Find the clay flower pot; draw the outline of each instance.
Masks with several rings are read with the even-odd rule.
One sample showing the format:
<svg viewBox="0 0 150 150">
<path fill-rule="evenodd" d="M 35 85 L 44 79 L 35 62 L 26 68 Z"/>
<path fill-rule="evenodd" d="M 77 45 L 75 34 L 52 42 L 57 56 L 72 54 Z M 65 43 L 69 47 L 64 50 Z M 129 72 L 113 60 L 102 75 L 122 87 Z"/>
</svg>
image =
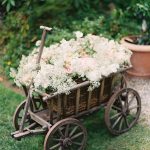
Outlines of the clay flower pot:
<svg viewBox="0 0 150 150">
<path fill-rule="evenodd" d="M 136 40 L 138 36 L 128 36 L 121 39 L 121 44 L 122 44 L 133 52 L 132 57 L 131 55 L 131 60 L 132 68 L 127 71 L 128 74 L 133 76 L 142 77 L 148 77 L 149 79 L 150 75 L 150 45 L 141 45 L 133 44 Z"/>
</svg>

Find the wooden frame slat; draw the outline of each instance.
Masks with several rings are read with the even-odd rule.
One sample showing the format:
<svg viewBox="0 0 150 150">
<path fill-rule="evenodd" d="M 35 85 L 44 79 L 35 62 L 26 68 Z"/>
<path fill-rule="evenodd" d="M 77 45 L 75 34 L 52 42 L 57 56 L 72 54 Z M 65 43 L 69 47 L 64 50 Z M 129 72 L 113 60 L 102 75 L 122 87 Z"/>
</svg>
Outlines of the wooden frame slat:
<svg viewBox="0 0 150 150">
<path fill-rule="evenodd" d="M 49 121 L 52 125 L 53 123 L 53 99 L 49 100 L 51 101 L 47 101 L 47 105 L 49 110 Z"/>
<path fill-rule="evenodd" d="M 92 91 L 89 91 L 88 94 L 87 106 L 87 110 L 89 110 L 90 106 L 90 103 L 92 95 Z"/>
<path fill-rule="evenodd" d="M 80 95 L 80 88 L 77 89 L 76 98 L 76 103 L 75 114 L 78 114 L 79 108 Z"/>
<path fill-rule="evenodd" d="M 58 108 L 57 113 L 57 120 L 58 122 L 61 118 L 61 114 L 62 106 L 62 102 L 61 95 L 58 95 L 57 104 L 57 110 Z"/>
<path fill-rule="evenodd" d="M 104 78 L 101 82 L 99 96 L 99 103 L 104 100 L 104 94 L 103 96 L 104 90 L 105 79 Z"/>
<path fill-rule="evenodd" d="M 63 105 L 62 107 L 64 108 L 62 108 L 63 114 L 62 114 L 64 118 L 66 116 L 66 112 L 67 102 L 67 95 L 65 93 L 63 96 L 63 103 L 62 101 Z"/>
</svg>

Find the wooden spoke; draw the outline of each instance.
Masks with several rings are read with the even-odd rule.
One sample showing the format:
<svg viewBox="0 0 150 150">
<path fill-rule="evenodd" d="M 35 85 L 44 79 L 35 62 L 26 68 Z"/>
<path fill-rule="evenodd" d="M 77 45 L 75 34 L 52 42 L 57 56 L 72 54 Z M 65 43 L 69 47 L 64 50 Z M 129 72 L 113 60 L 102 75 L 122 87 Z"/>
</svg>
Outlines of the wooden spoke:
<svg viewBox="0 0 150 150">
<path fill-rule="evenodd" d="M 68 137 L 69 131 L 69 124 L 67 124 L 65 132 L 65 137 Z"/>
<path fill-rule="evenodd" d="M 59 133 L 61 137 L 65 137 L 60 128 L 58 128 L 58 133 Z"/>
<path fill-rule="evenodd" d="M 77 120 L 72 118 L 68 118 L 59 121 L 52 126 L 46 136 L 44 144 L 44 150 L 55 150 L 53 149 L 60 150 L 81 150 L 85 149 L 87 137 L 87 133 L 85 129 L 81 123 Z M 57 142 L 56 143 L 55 145 L 53 141 Z M 63 133 L 62 131 L 61 129 L 63 129 Z M 53 138 L 56 137 L 57 135 L 57 138 Z"/>
<path fill-rule="evenodd" d="M 125 123 L 127 128 L 129 128 L 129 124 L 127 119 L 128 118 L 124 116 Z"/>
<path fill-rule="evenodd" d="M 61 139 L 53 138 L 53 141 L 61 141 Z"/>
<path fill-rule="evenodd" d="M 54 150 L 59 147 L 60 147 L 60 143 L 59 143 L 55 145 L 50 148 L 49 150 Z"/>
<path fill-rule="evenodd" d="M 122 117 L 121 115 L 119 118 L 118 116 L 118 118 L 114 123 L 112 126 L 113 129 L 119 122 Z"/>
<path fill-rule="evenodd" d="M 123 121 L 123 117 L 122 116 L 120 120 L 119 131 L 123 130 L 122 129 Z"/>
<path fill-rule="evenodd" d="M 81 146 L 82 144 L 83 143 L 76 142 L 72 142 L 73 144 Z"/>
<path fill-rule="evenodd" d="M 131 110 L 139 108 L 139 106 L 131 106 L 133 107 L 129 107 L 129 111 L 131 111 Z"/>
<path fill-rule="evenodd" d="M 75 126 L 74 128 L 69 135 L 70 138 L 74 133 L 75 133 L 78 128 L 78 126 Z"/>
<path fill-rule="evenodd" d="M 110 117 L 112 118 L 109 119 L 113 119 L 120 116 L 121 114 L 121 112 L 118 113 Z"/>
<path fill-rule="evenodd" d="M 130 88 L 124 88 L 115 93 L 111 98 L 108 103 L 105 112 L 105 121 L 106 125 L 111 133 L 115 135 L 117 135 L 126 132 L 132 128 L 136 123 L 139 117 L 141 110 L 141 100 L 139 94 L 134 90 Z M 129 102 L 129 94 L 131 94 L 133 95 L 131 100 Z M 112 111 L 114 110 L 118 110 L 116 111 L 118 112 L 112 115 Z M 131 110 L 135 110 L 134 116 L 131 111 L 130 113 Z M 134 103 L 134 106 L 131 106 L 131 103 Z M 124 95 L 126 95 L 125 99 L 124 100 Z"/>
<path fill-rule="evenodd" d="M 132 98 L 129 102 L 129 107 L 131 105 L 134 100 L 135 96 L 134 94 Z"/>
<path fill-rule="evenodd" d="M 121 111 L 121 108 L 118 107 L 114 105 L 113 104 L 112 109 L 116 110 Z"/>
<path fill-rule="evenodd" d="M 79 137 L 85 133 L 81 132 L 77 134 L 72 137 L 71 136 L 71 140 L 75 139 Z"/>
<path fill-rule="evenodd" d="M 58 150 L 62 150 L 64 149 L 60 146 Z"/>
</svg>

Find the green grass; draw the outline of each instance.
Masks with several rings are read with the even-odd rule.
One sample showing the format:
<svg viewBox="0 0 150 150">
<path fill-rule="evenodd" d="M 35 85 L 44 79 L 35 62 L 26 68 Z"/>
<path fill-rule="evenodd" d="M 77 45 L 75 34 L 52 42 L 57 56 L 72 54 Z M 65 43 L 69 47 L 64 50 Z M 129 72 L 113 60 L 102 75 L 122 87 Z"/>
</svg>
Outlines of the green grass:
<svg viewBox="0 0 150 150">
<path fill-rule="evenodd" d="M 104 114 L 104 110 L 101 110 L 101 111 L 88 117 L 84 118 L 83 124 L 84 123 L 86 128 L 87 128 L 88 133 L 87 150 L 150 150 L 150 129 L 146 127 L 139 125 L 137 125 L 133 128 L 129 132 L 119 136 L 112 136 L 108 131 L 104 123 L 104 119 L 103 118 Z M 19 141 L 17 141 L 11 138 L 10 133 L 15 130 L 14 129 L 12 123 L 12 117 L 15 110 L 17 106 L 24 98 L 20 95 L 13 92 L 7 89 L 1 84 L 0 85 L 0 150 L 42 150 L 43 148 L 44 136 L 38 136 L 28 137 Z"/>
</svg>

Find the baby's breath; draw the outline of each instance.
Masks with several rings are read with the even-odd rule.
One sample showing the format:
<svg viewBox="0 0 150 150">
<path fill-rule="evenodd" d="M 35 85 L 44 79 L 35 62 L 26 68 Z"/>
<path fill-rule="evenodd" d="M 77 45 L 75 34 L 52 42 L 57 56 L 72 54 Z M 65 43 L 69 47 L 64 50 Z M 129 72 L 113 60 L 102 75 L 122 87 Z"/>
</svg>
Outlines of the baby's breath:
<svg viewBox="0 0 150 150">
<path fill-rule="evenodd" d="M 68 41 L 64 39 L 61 40 L 60 43 L 57 43 L 48 47 L 44 47 L 43 53 L 41 59 L 41 61 L 38 68 L 41 69 L 37 70 L 36 60 L 38 55 L 39 47 L 36 47 L 27 57 L 23 56 L 21 60 L 17 71 L 12 70 L 11 75 L 14 79 L 15 82 L 18 86 L 21 85 L 29 86 L 33 79 L 33 84 L 35 89 L 43 89 L 45 90 L 50 89 L 51 92 L 65 93 L 68 94 L 71 87 L 75 86 L 78 83 L 73 79 L 81 78 L 84 80 L 88 80 L 92 83 L 88 90 L 92 90 L 100 85 L 99 82 L 102 77 L 118 71 L 118 70 L 130 65 L 131 51 L 123 47 L 123 46 L 112 40 L 109 40 L 101 36 L 97 36 L 89 34 L 83 37 L 83 33 L 78 31 L 74 33 L 77 35 L 76 39 L 72 39 Z M 36 43 L 40 43 L 39 41 Z"/>
</svg>

